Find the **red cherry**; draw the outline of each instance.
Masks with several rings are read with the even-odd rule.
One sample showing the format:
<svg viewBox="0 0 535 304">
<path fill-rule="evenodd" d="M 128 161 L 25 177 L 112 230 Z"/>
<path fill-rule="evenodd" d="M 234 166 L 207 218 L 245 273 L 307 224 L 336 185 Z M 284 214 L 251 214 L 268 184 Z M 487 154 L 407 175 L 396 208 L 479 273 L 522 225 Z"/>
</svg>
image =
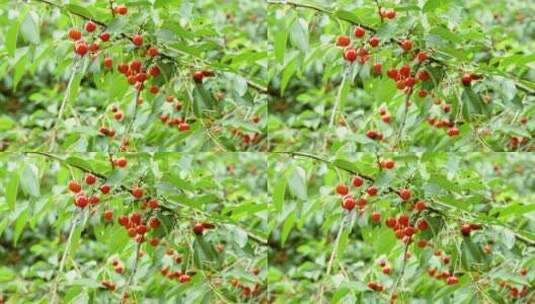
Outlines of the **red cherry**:
<svg viewBox="0 0 535 304">
<path fill-rule="evenodd" d="M 381 219 L 381 216 L 379 212 L 373 212 L 370 217 L 372 222 L 379 223 Z"/>
<path fill-rule="evenodd" d="M 348 194 L 349 190 L 349 188 L 344 184 L 338 184 L 335 189 L 338 194 L 344 196 Z"/>
<path fill-rule="evenodd" d="M 411 70 L 409 66 L 409 65 L 406 64 L 404 65 L 400 68 L 399 73 L 400 73 L 402 77 L 406 78 L 410 76 Z"/>
<path fill-rule="evenodd" d="M 150 88 L 150 93 L 154 95 L 158 94 L 159 91 L 159 87 L 156 85 L 152 85 Z"/>
<path fill-rule="evenodd" d="M 202 83 L 204 76 L 203 72 L 201 71 L 196 71 L 192 73 L 193 80 L 197 83 Z"/>
<path fill-rule="evenodd" d="M 139 73 L 141 70 L 142 65 L 141 61 L 137 60 L 132 60 L 130 63 L 130 69 L 136 72 L 137 73 Z"/>
<path fill-rule="evenodd" d="M 97 205 L 100 201 L 99 197 L 95 195 L 91 195 L 93 196 L 89 197 L 89 201 L 91 205 Z"/>
<path fill-rule="evenodd" d="M 190 127 L 188 123 L 184 122 L 183 122 L 179 124 L 179 131 L 183 132 L 186 131 L 190 130 Z"/>
<path fill-rule="evenodd" d="M 408 237 L 411 237 L 416 231 L 414 227 L 410 226 L 409 226 L 404 229 L 404 235 Z"/>
<path fill-rule="evenodd" d="M 469 225 L 471 224 L 463 224 L 461 227 L 461 231 L 462 235 L 466 236 L 470 236 L 470 234 L 472 230 L 471 226 Z"/>
<path fill-rule="evenodd" d="M 389 69 L 387 72 L 387 76 L 392 79 L 396 80 L 398 77 L 398 70 L 394 69 Z"/>
<path fill-rule="evenodd" d="M 442 108 L 445 113 L 449 113 L 451 110 L 451 106 L 448 104 L 444 104 L 442 107 Z"/>
<path fill-rule="evenodd" d="M 389 274 L 393 271 L 392 270 L 390 267 L 386 266 L 385 266 L 382 271 L 383 271 L 384 274 Z"/>
<path fill-rule="evenodd" d="M 109 210 L 105 210 L 105 212 L 103 214 L 104 219 L 107 221 L 111 221 L 113 218 L 113 211 L 108 209 Z"/>
<path fill-rule="evenodd" d="M 159 239 L 155 237 L 156 238 L 152 238 L 149 242 L 150 245 L 154 247 L 158 246 L 160 242 L 160 240 Z"/>
<path fill-rule="evenodd" d="M 425 239 L 420 239 L 419 241 L 418 239 L 417 246 L 420 248 L 425 248 L 427 244 L 427 240 Z"/>
<path fill-rule="evenodd" d="M 111 58 L 110 57 L 106 57 L 103 62 L 104 67 L 107 68 L 112 68 L 113 64 L 113 62 Z"/>
<path fill-rule="evenodd" d="M 346 35 L 341 35 L 337 37 L 336 42 L 336 46 L 342 47 L 346 47 L 350 45 L 351 41 L 349 37 Z"/>
<path fill-rule="evenodd" d="M 118 220 L 119 224 L 123 226 L 127 226 L 129 223 L 129 218 L 125 215 L 121 215 Z"/>
<path fill-rule="evenodd" d="M 364 179 L 363 178 L 359 176 L 355 176 L 354 178 L 353 176 L 352 183 L 354 187 L 359 187 L 363 185 L 364 181 Z"/>
<path fill-rule="evenodd" d="M 84 208 L 89 204 L 89 199 L 84 195 L 80 195 L 75 198 L 75 204 L 77 207 Z"/>
<path fill-rule="evenodd" d="M 381 162 L 382 167 L 385 169 L 393 169 L 395 166 L 395 162 L 392 160 L 385 160 Z"/>
<path fill-rule="evenodd" d="M 390 217 L 385 220 L 385 223 L 388 227 L 393 228 L 397 225 L 397 220 L 395 218 L 391 217 Z"/>
<path fill-rule="evenodd" d="M 133 36 L 132 39 L 133 44 L 137 46 L 141 46 L 143 43 L 143 37 L 141 35 L 137 34 Z"/>
<path fill-rule="evenodd" d="M 366 32 L 364 28 L 360 27 L 356 27 L 354 31 L 354 36 L 357 38 L 361 38 L 365 35 L 365 31 Z"/>
<path fill-rule="evenodd" d="M 465 73 L 462 77 L 461 81 L 464 86 L 470 86 L 473 79 L 471 74 L 467 73 Z"/>
<path fill-rule="evenodd" d="M 99 47 L 99 44 L 96 42 L 92 43 L 89 47 L 89 51 L 94 53 L 98 51 Z"/>
<path fill-rule="evenodd" d="M 137 186 L 136 186 L 134 187 L 133 187 L 131 191 L 132 195 L 136 198 L 141 198 L 143 195 L 143 189 Z"/>
<path fill-rule="evenodd" d="M 448 129 L 448 134 L 451 138 L 452 137 L 459 135 L 459 129 L 455 127 L 452 127 Z"/>
<path fill-rule="evenodd" d="M 426 209 L 426 205 L 424 201 L 422 200 L 420 200 L 415 203 L 414 208 L 419 211 L 422 211 Z"/>
<path fill-rule="evenodd" d="M 122 168 L 126 167 L 127 163 L 127 160 L 124 158 L 120 158 L 116 160 L 115 159 L 115 163 L 118 167 Z"/>
<path fill-rule="evenodd" d="M 418 93 L 418 96 L 422 98 L 425 98 L 427 95 L 427 91 L 423 89 L 420 89 Z"/>
<path fill-rule="evenodd" d="M 403 214 L 399 216 L 398 221 L 399 225 L 404 227 L 408 226 L 409 222 L 409 217 L 410 216 L 406 215 Z"/>
<path fill-rule="evenodd" d="M 82 35 L 80 31 L 76 29 L 73 28 L 68 31 L 68 37 L 72 40 L 77 41 L 81 39 L 82 37 Z"/>
<path fill-rule="evenodd" d="M 152 209 L 158 208 L 159 207 L 159 203 L 157 199 L 153 198 L 148 201 L 148 207 Z"/>
<path fill-rule="evenodd" d="M 366 191 L 367 191 L 368 195 L 372 196 L 376 196 L 378 192 L 378 190 L 375 186 L 372 186 L 368 187 Z"/>
<path fill-rule="evenodd" d="M 411 191 L 408 189 L 403 189 L 399 190 L 399 198 L 400 196 L 402 200 L 406 201 L 410 199 L 411 197 Z"/>
<path fill-rule="evenodd" d="M 121 111 L 117 111 L 119 112 L 114 113 L 114 118 L 119 121 L 122 120 L 123 116 L 123 113 Z"/>
<path fill-rule="evenodd" d="M 110 34 L 106 32 L 103 33 L 99 36 L 102 41 L 105 42 L 109 41 L 110 37 Z"/>
<path fill-rule="evenodd" d="M 160 221 L 155 217 L 151 217 L 148 222 L 150 228 L 155 229 L 157 229 L 160 225 Z"/>
<path fill-rule="evenodd" d="M 421 51 L 417 54 L 417 56 L 416 57 L 418 61 L 422 62 L 426 60 L 428 57 L 426 53 L 427 52 Z"/>
<path fill-rule="evenodd" d="M 88 46 L 85 42 L 81 41 L 77 43 L 76 43 L 75 47 L 75 51 L 78 55 L 83 56 L 88 52 Z"/>
<path fill-rule="evenodd" d="M 147 54 L 151 57 L 155 57 L 158 56 L 159 52 L 159 50 L 155 47 L 151 47 L 147 50 Z"/>
<path fill-rule="evenodd" d="M 422 81 L 426 81 L 430 79 L 430 76 L 428 72 L 424 70 L 420 71 L 419 71 L 417 75 L 418 79 Z"/>
<path fill-rule="evenodd" d="M 394 10 L 390 9 L 391 10 L 386 10 L 384 14 L 385 17 L 389 19 L 394 19 L 396 16 L 396 12 Z"/>
<path fill-rule="evenodd" d="M 148 71 L 151 76 L 156 77 L 160 75 L 160 70 L 158 66 L 157 65 L 153 65 L 151 66 L 150 66 Z"/>
<path fill-rule="evenodd" d="M 356 205 L 356 201 L 352 197 L 348 197 L 344 199 L 342 206 L 345 209 L 349 211 L 353 210 Z"/>
<path fill-rule="evenodd" d="M 450 260 L 450 257 L 448 256 L 443 256 L 442 258 L 442 262 L 445 264 L 449 264 Z"/>
<path fill-rule="evenodd" d="M 182 274 L 179 278 L 179 281 L 182 283 L 187 283 L 191 280 L 190 276 L 186 274 Z"/>
<path fill-rule="evenodd" d="M 344 53 L 344 59 L 350 62 L 354 62 L 357 58 L 357 54 L 356 50 L 351 48 L 352 49 L 347 49 Z"/>
<path fill-rule="evenodd" d="M 118 65 L 118 71 L 123 74 L 127 74 L 129 70 L 129 66 L 127 64 L 123 63 L 122 63 Z"/>
<path fill-rule="evenodd" d="M 136 232 L 139 234 L 145 234 L 147 231 L 147 227 L 145 225 L 141 224 L 140 225 L 136 227 Z"/>
<path fill-rule="evenodd" d="M 108 185 L 103 185 L 101 186 L 100 187 L 100 192 L 105 193 L 103 194 L 108 194 L 110 191 L 111 187 Z"/>
<path fill-rule="evenodd" d="M 375 63 L 373 67 L 374 73 L 376 74 L 380 74 L 382 69 L 382 64 L 380 63 Z"/>
<path fill-rule="evenodd" d="M 68 188 L 71 192 L 75 193 L 79 193 L 81 190 L 81 184 L 76 181 L 70 181 L 68 184 Z"/>
<path fill-rule="evenodd" d="M 85 30 L 88 32 L 92 32 L 96 29 L 97 25 L 92 21 L 88 21 L 85 25 Z"/>
<path fill-rule="evenodd" d="M 411 50 L 413 45 L 412 46 L 412 41 L 408 39 L 403 39 L 405 40 L 402 40 L 400 44 L 403 50 L 408 51 L 410 51 Z"/>
<path fill-rule="evenodd" d="M 204 227 L 202 223 L 196 223 L 193 227 L 193 232 L 197 235 L 202 235 L 204 231 Z"/>
<path fill-rule="evenodd" d="M 374 36 L 372 37 L 368 40 L 369 45 L 373 47 L 377 47 L 378 46 L 380 42 L 379 38 L 378 38 Z"/>
<path fill-rule="evenodd" d="M 135 212 L 130 215 L 130 221 L 136 225 L 137 225 L 141 224 L 142 218 L 141 214 L 136 212 Z"/>
<path fill-rule="evenodd" d="M 115 11 L 120 15 L 126 15 L 128 11 L 127 7 L 124 5 L 120 5 L 116 7 Z"/>
<path fill-rule="evenodd" d="M 447 279 L 447 284 L 450 285 L 454 285 L 458 283 L 459 281 L 459 279 L 457 277 L 453 276 L 449 276 Z"/>
</svg>

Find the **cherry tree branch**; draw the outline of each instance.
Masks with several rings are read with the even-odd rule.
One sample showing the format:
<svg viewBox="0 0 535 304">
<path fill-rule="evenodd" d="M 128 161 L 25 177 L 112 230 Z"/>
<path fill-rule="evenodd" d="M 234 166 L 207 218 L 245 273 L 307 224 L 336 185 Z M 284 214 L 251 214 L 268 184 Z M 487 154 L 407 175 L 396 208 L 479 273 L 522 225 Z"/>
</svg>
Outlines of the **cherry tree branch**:
<svg viewBox="0 0 535 304">
<path fill-rule="evenodd" d="M 345 21 L 353 25 L 357 25 L 373 33 L 378 32 L 375 28 L 365 24 L 342 18 L 336 16 L 336 11 L 325 8 L 318 5 L 314 5 L 306 3 L 302 3 L 290 0 L 284 0 L 280 1 L 272 0 L 268 0 L 268 4 L 288 5 L 297 8 L 304 8 L 313 10 L 330 16 L 330 17 Z M 515 76 L 504 72 L 500 72 L 504 76 L 514 81 L 516 88 L 524 92 L 528 95 L 535 96 L 535 90 L 532 89 L 526 86 Z M 428 59 L 430 62 L 434 62 L 445 67 L 451 67 L 448 63 L 444 61 L 432 56 L 428 56 Z M 401 44 L 401 41 L 393 38 L 389 42 L 399 45 Z M 481 67 L 474 64 L 477 70 L 481 70 Z"/>
</svg>

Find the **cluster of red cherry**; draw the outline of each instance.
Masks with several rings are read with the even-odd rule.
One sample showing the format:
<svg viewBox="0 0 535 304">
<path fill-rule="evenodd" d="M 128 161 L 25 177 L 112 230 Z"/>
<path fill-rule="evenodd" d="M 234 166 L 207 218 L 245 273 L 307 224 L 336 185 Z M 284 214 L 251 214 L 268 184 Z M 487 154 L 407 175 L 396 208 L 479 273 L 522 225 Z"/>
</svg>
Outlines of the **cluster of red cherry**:
<svg viewBox="0 0 535 304">
<path fill-rule="evenodd" d="M 91 174 L 87 174 L 84 179 L 85 184 L 89 186 L 88 194 L 82 191 L 82 185 L 78 182 L 73 180 L 68 183 L 68 189 L 75 194 L 74 201 L 74 205 L 82 209 L 90 205 L 94 206 L 99 205 L 100 199 L 95 188 L 90 186 L 95 184 L 97 180 L 97 177 Z M 108 185 L 105 184 L 100 186 L 100 192 L 103 194 L 107 194 L 112 188 Z"/>
<path fill-rule="evenodd" d="M 170 267 L 165 266 L 160 268 L 160 273 L 167 278 L 171 280 L 176 280 L 181 283 L 187 283 L 191 280 L 191 276 L 186 273 L 180 269 L 174 271 L 169 268 Z M 173 261 L 177 264 L 180 264 L 182 261 L 182 256 L 172 249 L 168 249 L 166 252 L 166 255 L 172 257 Z"/>
</svg>

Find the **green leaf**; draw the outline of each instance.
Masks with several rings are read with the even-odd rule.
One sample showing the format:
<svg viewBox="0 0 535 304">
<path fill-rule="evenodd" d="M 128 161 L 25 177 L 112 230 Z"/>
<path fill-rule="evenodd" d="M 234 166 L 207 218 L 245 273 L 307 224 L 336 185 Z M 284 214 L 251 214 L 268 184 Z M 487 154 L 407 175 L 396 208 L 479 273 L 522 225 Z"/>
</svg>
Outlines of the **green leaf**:
<svg viewBox="0 0 535 304">
<path fill-rule="evenodd" d="M 33 44 L 40 44 L 40 36 L 38 22 L 39 24 L 39 19 L 38 15 L 34 12 L 30 12 L 25 15 L 24 19 L 20 27 L 20 32 L 25 40 Z"/>
<path fill-rule="evenodd" d="M 29 61 L 28 57 L 25 53 L 18 61 L 15 65 L 14 67 L 13 86 L 13 90 L 15 91 L 18 84 L 20 80 L 25 73 L 27 69 L 28 61 Z"/>
<path fill-rule="evenodd" d="M 73 4 L 68 4 L 64 6 L 65 9 L 71 13 L 74 13 L 87 17 L 87 19 L 92 18 L 90 19 L 95 19 L 95 16 L 86 8 L 79 5 Z M 120 19 L 122 18 L 117 18 Z"/>
<path fill-rule="evenodd" d="M 300 199 L 305 200 L 307 199 L 306 175 L 305 170 L 301 167 L 296 167 L 288 174 L 287 181 L 288 179 L 289 188 L 293 194 L 295 196 Z"/>
<path fill-rule="evenodd" d="M 25 208 L 20 214 L 16 220 L 14 224 L 14 237 L 13 235 L 14 244 L 16 245 L 22 233 L 25 226 L 28 221 L 29 213 L 29 209 L 30 208 L 26 207 Z"/>
<path fill-rule="evenodd" d="M 69 165 L 77 167 L 87 171 L 93 171 L 93 169 L 90 163 L 90 162 L 87 161 L 81 158 L 74 156 L 70 156 L 65 159 L 65 162 Z"/>
<path fill-rule="evenodd" d="M 22 189 L 25 193 L 34 197 L 40 197 L 40 187 L 38 175 L 38 170 L 36 166 L 32 164 L 27 164 L 24 168 L 20 177 L 20 184 Z"/>
<path fill-rule="evenodd" d="M 274 34 L 274 52 L 276 60 L 281 64 L 283 64 L 285 56 L 288 38 L 288 29 L 286 25 L 286 23 L 281 21 L 281 23 L 277 29 Z"/>
<path fill-rule="evenodd" d="M 281 245 L 284 245 L 292 229 L 297 218 L 296 213 L 292 211 L 286 219 L 282 227 L 281 238 Z"/>
<path fill-rule="evenodd" d="M 308 25 L 306 20 L 302 18 L 298 18 L 291 24 L 290 29 L 290 40 L 292 43 L 294 45 L 302 51 L 302 52 L 307 53 L 309 49 L 309 34 Z"/>
<path fill-rule="evenodd" d="M 425 4 L 423 8 L 424 12 L 430 12 L 436 10 L 436 9 L 446 5 L 451 1 L 447 0 L 428 0 Z"/>
<path fill-rule="evenodd" d="M 296 70 L 298 59 L 297 55 L 290 61 L 288 63 L 284 68 L 281 74 L 281 82 L 280 87 L 281 85 L 280 91 L 281 89 L 281 95 L 283 95 L 285 91 L 289 81 Z"/>
<path fill-rule="evenodd" d="M 275 208 L 278 212 L 281 212 L 283 208 L 284 200 L 285 195 L 286 191 L 287 180 L 284 178 L 279 178 L 274 188 L 273 197 L 273 201 Z"/>
<path fill-rule="evenodd" d="M 11 21 L 12 23 L 7 32 L 5 40 L 5 46 L 8 53 L 11 57 L 15 57 L 15 53 L 18 36 L 20 24 L 20 19 L 16 19 Z M 21 17 L 25 17 L 26 12 L 25 11 Z"/>
<path fill-rule="evenodd" d="M 16 199 L 18 191 L 19 179 L 19 175 L 17 174 L 10 174 L 11 177 L 6 187 L 6 201 L 10 209 L 13 210 L 15 207 Z"/>
</svg>

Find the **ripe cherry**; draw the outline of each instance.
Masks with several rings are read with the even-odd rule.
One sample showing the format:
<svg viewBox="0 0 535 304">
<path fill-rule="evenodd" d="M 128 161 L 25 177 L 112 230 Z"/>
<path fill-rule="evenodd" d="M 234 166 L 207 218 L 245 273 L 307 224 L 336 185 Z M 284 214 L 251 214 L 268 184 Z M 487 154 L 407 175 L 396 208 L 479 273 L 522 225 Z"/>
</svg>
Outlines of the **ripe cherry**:
<svg viewBox="0 0 535 304">
<path fill-rule="evenodd" d="M 80 31 L 76 29 L 73 28 L 68 31 L 68 37 L 72 40 L 77 41 L 81 39 L 82 37 L 82 35 Z"/>
<path fill-rule="evenodd" d="M 467 73 L 465 73 L 462 77 L 461 81 L 464 86 L 470 86 L 473 79 L 471 74 Z"/>
<path fill-rule="evenodd" d="M 154 247 L 158 246 L 160 242 L 160 240 L 159 239 L 155 237 L 156 238 L 152 238 L 149 242 L 150 245 Z"/>
<path fill-rule="evenodd" d="M 361 38 L 365 35 L 365 31 L 366 32 L 364 28 L 360 27 L 356 27 L 354 31 L 354 36 L 357 38 Z"/>
<path fill-rule="evenodd" d="M 106 57 L 103 62 L 104 67 L 110 69 L 112 68 L 113 64 L 113 62 L 111 58 L 110 57 Z"/>
<path fill-rule="evenodd" d="M 410 76 L 411 70 L 409 65 L 406 64 L 404 65 L 400 68 L 399 72 L 401 76 L 406 78 Z"/>
<path fill-rule="evenodd" d="M 197 235 L 202 235 L 204 231 L 204 227 L 202 223 L 196 223 L 193 227 L 193 232 Z"/>
<path fill-rule="evenodd" d="M 127 74 L 129 70 L 129 66 L 127 64 L 123 63 L 122 63 L 118 65 L 118 71 L 123 74 Z"/>
<path fill-rule="evenodd" d="M 157 65 L 153 65 L 151 66 L 150 66 L 148 71 L 151 76 L 156 77 L 160 75 L 160 70 L 158 66 Z"/>
<path fill-rule="evenodd" d="M 356 205 L 356 203 L 355 199 L 351 197 L 348 197 L 344 199 L 342 205 L 343 208 L 349 211 L 353 210 Z"/>
<path fill-rule="evenodd" d="M 128 216 L 124 215 L 121 215 L 118 220 L 119 224 L 123 226 L 128 226 L 129 222 L 129 220 Z"/>
<path fill-rule="evenodd" d="M 394 69 L 389 69 L 387 72 L 387 76 L 392 79 L 397 80 L 399 73 L 398 75 L 398 70 Z"/>
<path fill-rule="evenodd" d="M 159 203 L 157 199 L 153 198 L 148 201 L 148 207 L 152 209 L 158 208 L 159 207 Z"/>
<path fill-rule="evenodd" d="M 133 36 L 132 39 L 133 44 L 137 46 L 141 46 L 143 43 L 143 37 L 141 35 L 137 34 Z"/>
<path fill-rule="evenodd" d="M 380 42 L 379 38 L 378 38 L 375 36 L 371 37 L 368 41 L 369 45 L 373 47 L 377 47 L 378 46 Z"/>
<path fill-rule="evenodd" d="M 111 221 L 113 218 L 113 210 L 108 210 L 110 209 L 106 210 L 105 211 L 103 214 L 104 219 L 107 221 Z"/>
<path fill-rule="evenodd" d="M 398 221 L 399 225 L 404 227 L 408 226 L 409 222 L 409 216 L 404 214 L 403 214 L 399 216 Z"/>
<path fill-rule="evenodd" d="M 427 95 L 427 91 L 423 89 L 420 89 L 418 92 L 418 96 L 422 98 L 425 98 Z"/>
<path fill-rule="evenodd" d="M 388 160 L 384 160 L 380 162 L 382 168 L 387 169 L 393 169 L 395 166 L 395 162 L 393 160 L 389 159 Z"/>
<path fill-rule="evenodd" d="M 84 195 L 78 195 L 75 199 L 75 204 L 77 207 L 84 208 L 89 204 L 89 199 Z"/>
<path fill-rule="evenodd" d="M 106 32 L 103 33 L 99 36 L 102 41 L 105 42 L 109 41 L 110 37 L 110 34 Z"/>
<path fill-rule="evenodd" d="M 124 117 L 122 112 L 120 111 L 116 111 L 118 112 L 114 113 L 114 115 L 113 115 L 115 119 L 119 121 L 123 119 L 123 117 Z"/>
<path fill-rule="evenodd" d="M 344 184 L 338 184 L 335 189 L 338 194 L 344 196 L 348 194 L 349 190 L 349 188 Z"/>
<path fill-rule="evenodd" d="M 119 158 L 115 160 L 115 165 L 116 165 L 121 168 L 122 168 L 126 167 L 127 163 L 127 160 L 124 158 Z"/>
<path fill-rule="evenodd" d="M 135 212 L 130 215 L 130 221 L 136 225 L 137 225 L 141 224 L 142 218 L 141 214 L 136 212 Z"/>
<path fill-rule="evenodd" d="M 120 15 L 126 15 L 128 11 L 127 7 L 124 5 L 120 5 L 116 7 L 115 11 Z"/>
<path fill-rule="evenodd" d="M 397 220 L 395 218 L 391 217 L 390 217 L 385 220 L 385 223 L 388 227 L 393 228 L 397 225 Z"/>
<path fill-rule="evenodd" d="M 160 225 L 160 221 L 155 217 L 151 217 L 148 222 L 150 228 L 155 229 L 157 229 Z"/>
<path fill-rule="evenodd" d="M 182 274 L 179 278 L 179 281 L 182 283 L 186 283 L 190 281 L 191 280 L 190 276 L 186 274 Z"/>
<path fill-rule="evenodd" d="M 364 181 L 364 179 L 363 178 L 359 176 L 355 176 L 354 178 L 353 176 L 352 183 L 354 187 L 359 187 L 363 185 Z"/>
<path fill-rule="evenodd" d="M 179 129 L 179 131 L 184 132 L 190 130 L 190 125 L 186 122 L 181 122 L 178 127 Z"/>
<path fill-rule="evenodd" d="M 380 63 L 375 63 L 373 67 L 373 70 L 375 74 L 380 74 L 382 69 L 382 64 Z"/>
<path fill-rule="evenodd" d="M 152 85 L 150 88 L 150 93 L 154 95 L 158 94 L 159 91 L 159 87 L 156 85 Z"/>
<path fill-rule="evenodd" d="M 132 195 L 136 198 L 141 198 L 143 195 L 143 189 L 137 186 L 136 186 L 134 187 L 133 187 L 131 191 Z"/>
<path fill-rule="evenodd" d="M 75 47 L 75 51 L 78 55 L 83 56 L 87 53 L 89 49 L 87 44 L 85 42 L 81 41 L 77 43 L 76 43 Z"/>
<path fill-rule="evenodd" d="M 381 214 L 378 212 L 373 212 L 370 217 L 372 222 L 379 223 L 381 219 Z"/>
<path fill-rule="evenodd" d="M 455 276 L 449 276 L 447 279 L 447 284 L 450 285 L 454 285 L 458 283 L 459 281 L 459 279 Z"/>
<path fill-rule="evenodd" d="M 384 16 L 389 19 L 394 19 L 396 16 L 396 12 L 394 10 L 390 9 L 384 12 Z"/>
<path fill-rule="evenodd" d="M 349 37 L 346 35 L 341 35 L 337 37 L 336 42 L 336 46 L 342 47 L 346 47 L 350 45 L 351 41 Z"/>
<path fill-rule="evenodd" d="M 68 187 L 71 192 L 75 193 L 79 193 L 81 190 L 81 184 L 76 181 L 71 181 L 68 183 Z"/>
<path fill-rule="evenodd" d="M 427 240 L 425 239 L 420 239 L 419 241 L 418 239 L 417 246 L 420 248 L 425 248 L 427 245 Z"/>
<path fill-rule="evenodd" d="M 422 71 L 419 71 L 417 75 L 418 79 L 422 81 L 426 81 L 430 79 L 430 76 L 428 72 L 424 70 L 420 70 Z"/>
<path fill-rule="evenodd" d="M 159 50 L 155 47 L 151 47 L 147 50 L 147 54 L 151 57 L 155 57 L 158 56 L 159 52 Z"/>
<path fill-rule="evenodd" d="M 147 231 L 147 227 L 145 225 L 141 224 L 136 227 L 136 232 L 139 234 L 145 234 Z"/>
<path fill-rule="evenodd" d="M 425 201 L 421 200 L 420 200 L 415 203 L 414 208 L 418 211 L 422 211 L 426 209 L 426 206 Z"/>
<path fill-rule="evenodd" d="M 369 196 L 376 196 L 378 192 L 378 190 L 375 186 L 371 186 L 366 189 L 368 190 L 366 190 Z"/>
<path fill-rule="evenodd" d="M 93 21 L 88 21 L 85 25 L 85 29 L 87 32 L 91 32 L 95 31 L 95 30 L 97 26 Z"/>
<path fill-rule="evenodd" d="M 452 127 L 448 129 L 448 134 L 451 138 L 452 137 L 459 135 L 459 129 L 455 127 Z"/>
<path fill-rule="evenodd" d="M 470 236 L 470 234 L 472 230 L 471 226 L 469 225 L 471 224 L 463 224 L 461 227 L 461 232 L 463 236 Z"/>
<path fill-rule="evenodd" d="M 392 270 L 390 267 L 386 266 L 385 266 L 382 271 L 383 271 L 384 274 L 389 274 L 393 271 Z"/>
<path fill-rule="evenodd" d="M 401 41 L 400 46 L 401 46 L 403 50 L 408 51 L 410 51 L 411 50 L 413 45 L 411 40 L 407 39 L 405 39 Z"/>
<path fill-rule="evenodd" d="M 204 75 L 202 71 L 196 71 L 192 73 L 192 77 L 195 82 L 198 83 L 202 83 L 204 76 Z"/>
<path fill-rule="evenodd" d="M 426 53 L 427 52 L 422 51 L 418 52 L 418 53 L 416 57 L 418 61 L 422 62 L 426 60 L 427 60 L 428 57 Z"/>
<path fill-rule="evenodd" d="M 357 53 L 355 49 L 349 48 L 351 49 L 347 49 L 344 53 L 344 59 L 352 63 L 353 62 L 357 59 Z"/>
<path fill-rule="evenodd" d="M 103 185 L 101 186 L 100 187 L 100 192 L 105 193 L 103 194 L 107 194 L 109 193 L 111 188 L 110 185 Z"/>
</svg>

